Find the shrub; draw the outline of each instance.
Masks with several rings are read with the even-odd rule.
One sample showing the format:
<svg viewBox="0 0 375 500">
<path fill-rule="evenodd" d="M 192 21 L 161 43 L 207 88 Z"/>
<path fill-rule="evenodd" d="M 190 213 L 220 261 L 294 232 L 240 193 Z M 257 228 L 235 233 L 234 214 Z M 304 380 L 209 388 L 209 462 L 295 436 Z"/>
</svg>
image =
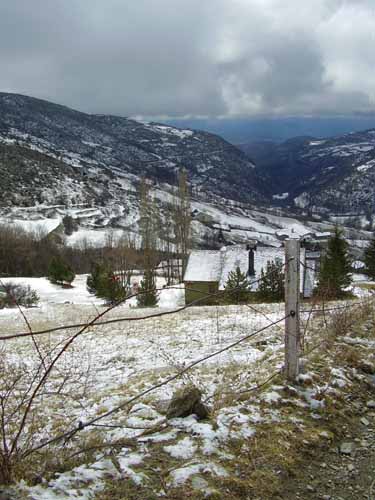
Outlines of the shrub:
<svg viewBox="0 0 375 500">
<path fill-rule="evenodd" d="M 67 284 L 71 284 L 75 277 L 75 274 L 68 264 L 60 257 L 53 257 L 50 262 L 48 269 L 48 279 L 53 283 L 62 285 Z"/>
<path fill-rule="evenodd" d="M 0 288 L 0 308 L 10 307 L 14 307 L 18 305 L 25 307 L 31 307 L 37 304 L 39 300 L 39 297 L 36 292 L 28 285 L 17 284 L 13 282 L 8 282 L 3 284 Z"/>
<path fill-rule="evenodd" d="M 111 304 L 124 300 L 129 295 L 130 281 L 130 273 L 115 273 L 107 264 L 101 263 L 93 263 L 91 273 L 88 277 L 86 283 L 88 291 L 93 294 Z"/>
</svg>

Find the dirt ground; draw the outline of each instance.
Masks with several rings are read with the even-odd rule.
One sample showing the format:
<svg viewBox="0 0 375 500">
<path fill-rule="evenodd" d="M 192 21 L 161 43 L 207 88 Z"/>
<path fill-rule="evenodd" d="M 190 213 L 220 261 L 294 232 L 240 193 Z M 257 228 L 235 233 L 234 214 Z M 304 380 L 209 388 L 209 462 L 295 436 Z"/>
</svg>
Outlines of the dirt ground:
<svg viewBox="0 0 375 500">
<path fill-rule="evenodd" d="M 349 403 L 351 407 L 351 419 L 338 430 L 340 437 L 329 449 L 321 453 L 314 450 L 310 459 L 305 461 L 300 468 L 300 473 L 288 481 L 280 498 L 289 499 L 353 500 L 365 499 L 370 500 L 375 500 L 375 385 L 374 376 L 369 377 L 368 391 L 363 394 L 353 394 L 353 398 Z"/>
</svg>

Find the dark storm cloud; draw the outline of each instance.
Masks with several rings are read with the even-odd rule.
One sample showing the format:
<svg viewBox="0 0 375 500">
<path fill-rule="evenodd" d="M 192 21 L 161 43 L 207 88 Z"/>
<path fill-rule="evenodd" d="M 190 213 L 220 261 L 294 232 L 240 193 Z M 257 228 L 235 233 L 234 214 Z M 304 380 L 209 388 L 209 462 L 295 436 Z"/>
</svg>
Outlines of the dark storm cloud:
<svg viewBox="0 0 375 500">
<path fill-rule="evenodd" d="M 1 90 L 28 94 L 60 102 L 83 110 L 127 115 L 212 116 L 234 116 L 238 115 L 340 113 L 375 109 L 374 43 L 375 39 L 375 8 L 373 0 L 315 0 L 311 2 L 295 0 L 115 0 L 4 0 L 0 4 L 0 32 Z"/>
</svg>

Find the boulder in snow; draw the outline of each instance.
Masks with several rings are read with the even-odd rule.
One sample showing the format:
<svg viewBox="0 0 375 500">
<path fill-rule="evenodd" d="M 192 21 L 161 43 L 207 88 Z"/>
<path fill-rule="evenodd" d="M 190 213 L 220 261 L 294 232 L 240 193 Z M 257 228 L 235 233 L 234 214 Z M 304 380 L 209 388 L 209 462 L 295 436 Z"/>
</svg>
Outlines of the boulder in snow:
<svg viewBox="0 0 375 500">
<path fill-rule="evenodd" d="M 201 391 L 193 385 L 190 385 L 177 390 L 174 394 L 170 402 L 167 412 L 167 418 L 173 418 L 186 417 L 192 414 L 196 414 L 199 419 L 207 418 L 209 413 L 208 410 L 201 400 Z"/>
</svg>

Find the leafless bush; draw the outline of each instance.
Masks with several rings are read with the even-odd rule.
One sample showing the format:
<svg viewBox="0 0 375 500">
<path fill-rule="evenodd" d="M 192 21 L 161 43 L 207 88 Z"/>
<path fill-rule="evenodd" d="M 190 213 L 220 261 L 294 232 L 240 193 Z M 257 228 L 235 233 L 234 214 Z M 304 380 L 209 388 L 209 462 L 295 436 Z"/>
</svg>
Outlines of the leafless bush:
<svg viewBox="0 0 375 500">
<path fill-rule="evenodd" d="M 354 323 L 353 320 L 353 312 L 350 308 L 346 308 L 341 310 L 336 311 L 331 314 L 329 324 L 329 331 L 332 337 L 335 339 L 338 337 L 347 335 L 350 331 Z"/>
<path fill-rule="evenodd" d="M 20 359 L 15 362 L 12 352 L 3 347 L 0 354 L 0 484 L 9 484 L 19 476 L 31 478 L 36 476 L 46 465 L 51 449 L 43 450 L 43 443 L 53 436 L 67 431 L 72 424 L 71 417 L 55 416 L 52 420 L 48 416 L 52 408 L 63 408 L 67 401 L 74 399 L 77 403 L 88 389 L 90 364 L 80 357 L 76 358 L 74 350 L 68 351 L 64 349 L 71 337 L 65 337 L 63 341 L 54 345 L 49 341 L 45 342 L 39 342 L 35 351 L 25 359 Z M 61 351 L 65 353 L 60 358 L 60 362 L 52 374 L 52 370 Z M 32 451 L 38 448 L 43 452 L 38 454 L 36 461 Z M 87 365 L 86 374 L 83 367 Z"/>
<path fill-rule="evenodd" d="M 15 307 L 20 306 L 29 307 L 33 306 L 37 304 L 39 300 L 37 293 L 28 285 L 24 285 L 11 282 L 0 283 L 0 308 L 11 307 Z"/>
</svg>

